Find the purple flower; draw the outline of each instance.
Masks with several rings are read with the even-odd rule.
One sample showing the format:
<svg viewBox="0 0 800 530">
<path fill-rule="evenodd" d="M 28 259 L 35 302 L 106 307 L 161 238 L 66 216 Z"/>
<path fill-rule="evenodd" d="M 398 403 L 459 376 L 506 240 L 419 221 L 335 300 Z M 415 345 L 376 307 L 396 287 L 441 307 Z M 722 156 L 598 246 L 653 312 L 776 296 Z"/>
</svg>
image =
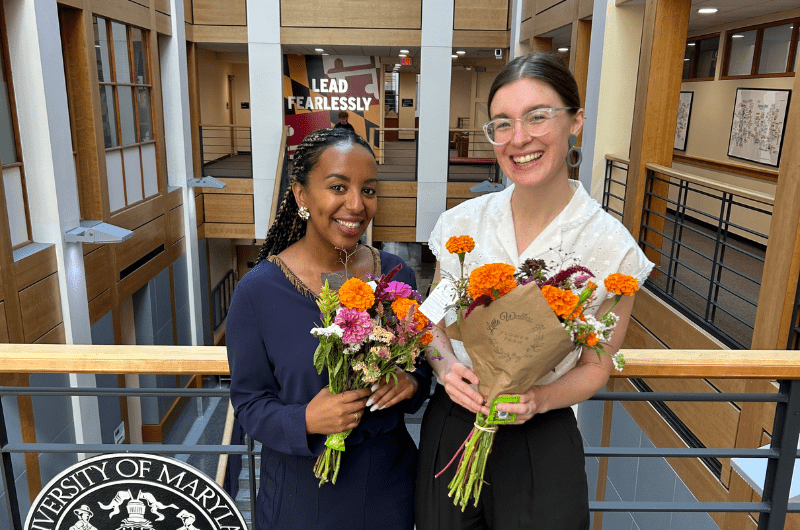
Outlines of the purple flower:
<svg viewBox="0 0 800 530">
<path fill-rule="evenodd" d="M 585 274 L 581 275 L 576 275 L 573 279 L 575 288 L 582 288 L 585 284 L 592 276 L 591 274 Z"/>
<path fill-rule="evenodd" d="M 410 286 L 402 282 L 394 281 L 389 282 L 384 291 L 385 296 L 387 301 L 393 301 L 399 298 L 403 298 L 411 296 L 412 291 Z"/>
<path fill-rule="evenodd" d="M 359 344 L 372 332 L 372 322 L 367 312 L 361 311 L 355 309 L 341 308 L 336 316 L 334 322 L 344 330 L 342 337 L 343 342 L 349 344 Z"/>
</svg>

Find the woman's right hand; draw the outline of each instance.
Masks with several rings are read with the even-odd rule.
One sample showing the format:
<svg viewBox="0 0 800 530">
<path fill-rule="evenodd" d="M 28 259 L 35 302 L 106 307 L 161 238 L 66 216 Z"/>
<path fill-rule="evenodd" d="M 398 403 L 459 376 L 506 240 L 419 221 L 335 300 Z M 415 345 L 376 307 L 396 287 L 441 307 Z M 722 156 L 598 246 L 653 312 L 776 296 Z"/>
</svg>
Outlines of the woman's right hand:
<svg viewBox="0 0 800 530">
<path fill-rule="evenodd" d="M 453 401 L 475 414 L 479 411 L 488 416 L 490 410 L 484 404 L 484 400 L 481 394 L 469 384 L 478 385 L 479 381 L 478 377 L 473 371 L 462 364 L 455 362 L 443 377 L 444 386 L 445 390 Z"/>
<path fill-rule="evenodd" d="M 331 394 L 329 387 L 324 387 L 307 405 L 305 417 L 306 421 L 306 430 L 308 434 L 319 434 L 328 435 L 347 431 L 356 427 L 360 422 L 363 416 L 366 403 L 371 392 L 370 388 L 347 391 L 340 394 Z"/>
</svg>

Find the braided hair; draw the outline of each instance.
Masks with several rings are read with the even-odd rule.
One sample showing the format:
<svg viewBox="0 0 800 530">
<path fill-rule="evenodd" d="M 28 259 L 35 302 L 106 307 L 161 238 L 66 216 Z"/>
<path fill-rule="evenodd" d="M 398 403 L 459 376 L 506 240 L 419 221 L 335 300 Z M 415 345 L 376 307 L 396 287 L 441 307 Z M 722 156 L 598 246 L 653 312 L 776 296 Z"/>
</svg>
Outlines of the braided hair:
<svg viewBox="0 0 800 530">
<path fill-rule="evenodd" d="M 315 169 L 324 151 L 332 146 L 357 144 L 365 148 L 374 156 L 373 152 L 369 144 L 360 136 L 351 130 L 342 128 L 329 128 L 315 131 L 306 136 L 300 145 L 296 149 L 290 177 L 290 183 L 297 183 L 304 187 L 308 185 L 308 174 Z M 256 260 L 256 264 L 270 256 L 281 252 L 299 240 L 305 235 L 307 222 L 299 217 L 298 213 L 299 209 L 291 185 L 286 190 L 273 222 L 269 229 L 264 243 Z"/>
</svg>

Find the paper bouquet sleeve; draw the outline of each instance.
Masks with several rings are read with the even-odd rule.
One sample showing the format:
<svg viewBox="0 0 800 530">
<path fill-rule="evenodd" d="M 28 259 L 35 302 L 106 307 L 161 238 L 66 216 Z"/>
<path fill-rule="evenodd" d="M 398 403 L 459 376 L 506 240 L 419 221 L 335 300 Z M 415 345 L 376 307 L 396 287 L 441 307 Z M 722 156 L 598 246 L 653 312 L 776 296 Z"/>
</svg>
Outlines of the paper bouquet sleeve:
<svg viewBox="0 0 800 530">
<path fill-rule="evenodd" d="M 465 318 L 460 319 L 446 328 L 448 337 L 462 342 L 473 363 L 473 370 L 480 379 L 479 391 L 489 403 L 500 394 L 520 394 L 526 392 L 543 376 L 554 369 L 575 347 L 564 328 L 535 283 L 531 283 L 518 287 L 486 307 L 477 307 Z"/>
</svg>

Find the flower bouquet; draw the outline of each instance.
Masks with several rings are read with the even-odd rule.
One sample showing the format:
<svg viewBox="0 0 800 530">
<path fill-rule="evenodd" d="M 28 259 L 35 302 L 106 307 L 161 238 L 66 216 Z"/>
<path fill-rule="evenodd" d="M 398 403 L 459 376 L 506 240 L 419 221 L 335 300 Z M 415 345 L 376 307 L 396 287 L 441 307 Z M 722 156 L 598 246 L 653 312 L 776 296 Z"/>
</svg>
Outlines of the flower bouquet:
<svg viewBox="0 0 800 530">
<path fill-rule="evenodd" d="M 389 273 L 369 282 L 350 277 L 336 292 L 325 282 L 317 304 L 321 312 L 322 325 L 310 331 L 320 342 L 312 359 L 319 374 L 327 367 L 330 392 L 336 394 L 372 385 L 385 376 L 387 383 L 392 377 L 397 384 L 397 370 L 413 372 L 422 348 L 432 340 L 431 323 L 419 310 L 420 296 L 408 284 L 391 280 L 402 266 L 398 265 Z M 323 453 L 319 456 L 314 467 L 315 476 L 320 479 L 320 486 L 328 481 L 335 484 L 341 464 L 341 456 L 345 448 L 345 439 L 350 431 L 328 435 Z"/>
<path fill-rule="evenodd" d="M 475 268 L 466 278 L 464 272 L 464 256 L 475 248 L 470 236 L 451 237 L 445 248 L 458 256 L 461 267 L 461 278 L 446 278 L 452 282 L 455 300 L 452 307 L 458 312 L 458 320 L 445 329 L 449 337 L 463 342 L 473 363 L 473 369 L 480 379 L 478 390 L 486 399 L 490 412 L 488 416 L 478 412 L 473 430 L 439 476 L 460 456 L 455 475 L 449 485 L 449 496 L 464 510 L 471 496 L 477 506 L 482 486 L 486 463 L 499 424 L 514 422 L 516 415 L 497 411 L 497 402 L 518 402 L 519 398 L 507 394 L 523 394 L 557 366 L 573 351 L 577 357 L 581 348 L 589 348 L 599 355 L 606 354 L 603 344 L 609 341 L 618 318 L 611 310 L 624 294 L 632 296 L 639 286 L 636 278 L 615 273 L 605 279 L 606 290 L 615 296 L 613 306 L 599 318 L 585 311 L 595 300 L 596 284 L 591 281 L 594 276 L 590 270 L 577 263 L 556 271 L 542 260 L 526 260 L 518 270 L 508 264 L 492 263 Z M 612 356 L 615 367 L 620 371 L 624 363 L 622 354 Z"/>
</svg>

